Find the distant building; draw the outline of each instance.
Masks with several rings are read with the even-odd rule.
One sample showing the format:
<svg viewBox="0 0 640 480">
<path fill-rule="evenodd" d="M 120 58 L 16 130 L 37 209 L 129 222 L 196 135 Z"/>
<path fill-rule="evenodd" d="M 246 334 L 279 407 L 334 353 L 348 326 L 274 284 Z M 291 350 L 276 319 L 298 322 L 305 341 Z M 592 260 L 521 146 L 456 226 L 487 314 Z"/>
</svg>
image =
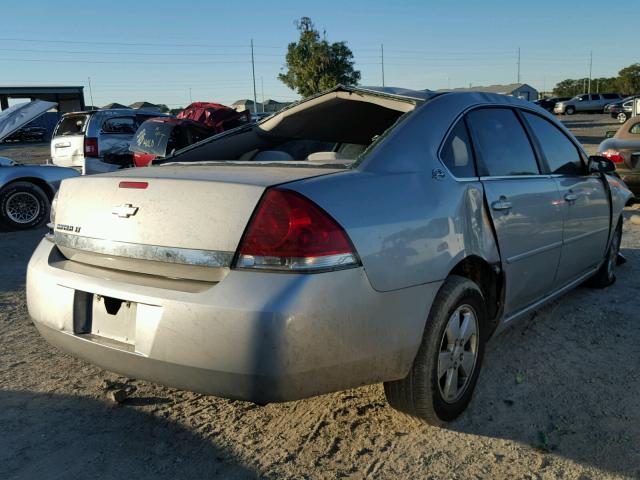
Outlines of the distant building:
<svg viewBox="0 0 640 480">
<path fill-rule="evenodd" d="M 122 109 L 133 108 L 116 102 L 112 102 L 112 103 L 107 104 L 100 108 L 101 110 L 114 109 Z"/>
<path fill-rule="evenodd" d="M 527 84 L 521 83 L 512 83 L 514 84 L 502 85 L 478 86 L 474 86 L 466 88 L 442 89 L 438 91 L 445 91 L 462 92 L 466 91 L 471 92 L 479 92 L 496 93 L 532 101 L 538 100 L 539 96 L 539 92 L 534 88 Z"/>
<path fill-rule="evenodd" d="M 0 111 L 9 108 L 9 98 L 14 102 L 17 100 L 26 102 L 38 99 L 58 103 L 58 112 L 63 113 L 85 110 L 85 106 L 83 88 L 82 86 L 2 86 L 0 89 Z"/>
<path fill-rule="evenodd" d="M 129 108 L 154 112 L 162 113 L 161 110 L 161 106 L 144 101 L 140 101 L 142 102 L 136 102 L 130 105 L 129 104 Z"/>
<path fill-rule="evenodd" d="M 278 111 L 283 108 L 291 104 L 293 102 L 281 102 L 271 99 L 269 99 L 263 102 L 258 102 L 257 107 L 258 105 L 257 113 L 265 112 L 270 113 Z M 253 100 L 247 99 L 242 99 L 232 103 L 231 107 L 238 111 L 248 110 L 252 113 L 256 113 L 255 105 Z"/>
</svg>

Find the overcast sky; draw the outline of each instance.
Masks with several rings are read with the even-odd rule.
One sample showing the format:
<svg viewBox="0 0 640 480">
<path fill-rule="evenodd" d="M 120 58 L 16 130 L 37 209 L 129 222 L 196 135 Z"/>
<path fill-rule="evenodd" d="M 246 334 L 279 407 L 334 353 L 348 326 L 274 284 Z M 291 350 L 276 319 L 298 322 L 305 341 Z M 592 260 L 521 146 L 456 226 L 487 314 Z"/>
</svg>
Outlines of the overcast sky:
<svg viewBox="0 0 640 480">
<path fill-rule="evenodd" d="M 309 15 L 320 30 L 325 30 L 330 41 L 346 41 L 355 54 L 356 66 L 362 73 L 362 85 L 381 85 L 380 45 L 384 44 L 386 85 L 431 89 L 516 82 L 517 76 L 517 48 L 521 48 L 521 81 L 541 90 L 550 88 L 561 79 L 588 76 L 590 53 L 593 49 L 593 77 L 615 75 L 620 68 L 640 60 L 640 51 L 630 39 L 631 32 L 640 25 L 640 11 L 633 1 L 543 0 L 524 2 L 492 0 L 428 1 L 301 1 L 188 1 L 136 1 L 82 2 L 32 0 L 3 3 L 0 36 L 0 85 L 41 84 L 86 85 L 91 77 L 94 104 L 101 105 L 114 101 L 126 104 L 141 100 L 181 107 L 192 101 L 214 101 L 228 104 L 240 98 L 253 98 L 249 43 L 254 39 L 257 97 L 292 100 L 298 97 L 276 78 L 284 64 L 286 45 L 297 38 L 294 20 Z M 91 104 L 89 88 L 85 89 L 86 104 Z"/>
</svg>

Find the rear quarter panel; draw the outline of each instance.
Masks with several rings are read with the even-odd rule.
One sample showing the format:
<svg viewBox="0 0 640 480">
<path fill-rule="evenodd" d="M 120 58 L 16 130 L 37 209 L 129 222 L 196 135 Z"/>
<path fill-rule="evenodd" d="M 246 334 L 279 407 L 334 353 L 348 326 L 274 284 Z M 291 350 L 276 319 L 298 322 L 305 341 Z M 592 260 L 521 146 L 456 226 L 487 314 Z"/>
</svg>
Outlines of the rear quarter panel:
<svg viewBox="0 0 640 480">
<path fill-rule="evenodd" d="M 458 181 L 449 174 L 437 157 L 439 146 L 453 123 L 469 105 L 479 102 L 491 102 L 495 97 L 479 94 L 474 96 L 442 96 L 419 108 L 387 135 L 356 169 L 324 177 L 298 181 L 288 186 L 311 198 L 331 214 L 347 231 L 358 252 L 373 288 L 380 291 L 389 291 L 415 285 L 443 280 L 460 260 L 468 256 L 478 256 L 491 263 L 500 263 L 500 257 L 485 204 L 482 184 L 476 179 Z M 434 175 L 436 168 L 445 173 L 444 177 Z"/>
</svg>

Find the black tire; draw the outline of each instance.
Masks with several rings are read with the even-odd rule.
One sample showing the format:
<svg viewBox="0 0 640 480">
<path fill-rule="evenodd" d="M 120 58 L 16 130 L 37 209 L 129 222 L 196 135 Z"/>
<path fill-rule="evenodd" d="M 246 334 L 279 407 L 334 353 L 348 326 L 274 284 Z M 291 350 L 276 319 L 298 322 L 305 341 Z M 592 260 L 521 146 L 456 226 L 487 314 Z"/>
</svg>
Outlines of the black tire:
<svg viewBox="0 0 640 480">
<path fill-rule="evenodd" d="M 429 424 L 441 425 L 458 417 L 466 408 L 471 399 L 479 374 L 482 362 L 487 334 L 487 318 L 485 300 L 478 285 L 464 277 L 450 276 L 439 291 L 430 310 L 421 344 L 411 369 L 406 377 L 400 380 L 384 383 L 385 394 L 388 402 L 393 408 Z M 446 401 L 442 392 L 442 377 L 438 378 L 438 359 L 443 350 L 445 333 L 449 320 L 458 308 L 471 307 L 475 312 L 477 320 L 477 333 L 475 361 L 471 370 L 471 375 L 467 376 L 459 397 L 451 402 Z"/>
<path fill-rule="evenodd" d="M 575 112 L 575 108 L 571 106 L 569 106 L 565 108 L 565 114 L 568 115 L 573 115 Z"/>
<path fill-rule="evenodd" d="M 616 277 L 615 272 L 615 268 L 618 262 L 618 256 L 622 235 L 622 219 L 620 219 L 617 224 L 614 236 L 608 249 L 603 263 L 597 272 L 587 282 L 587 286 L 594 288 L 605 288 L 615 283 Z"/>
<path fill-rule="evenodd" d="M 625 123 L 628 118 L 628 115 L 624 112 L 620 112 L 616 117 L 619 123 Z"/>
<path fill-rule="evenodd" d="M 6 228 L 13 230 L 24 230 L 38 227 L 44 224 L 49 215 L 50 203 L 49 199 L 42 189 L 33 183 L 22 181 L 7 184 L 0 192 L 0 223 Z M 17 206 L 26 205 L 23 214 L 16 210 L 16 202 L 19 204 L 22 198 L 24 202 Z M 22 214 L 24 218 L 19 218 Z"/>
</svg>

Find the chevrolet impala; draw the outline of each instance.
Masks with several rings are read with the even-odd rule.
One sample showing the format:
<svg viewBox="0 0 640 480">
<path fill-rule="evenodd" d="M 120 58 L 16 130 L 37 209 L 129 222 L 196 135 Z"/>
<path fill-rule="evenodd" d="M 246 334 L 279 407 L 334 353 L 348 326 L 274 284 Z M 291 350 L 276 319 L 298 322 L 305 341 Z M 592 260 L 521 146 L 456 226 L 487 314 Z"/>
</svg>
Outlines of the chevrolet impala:
<svg viewBox="0 0 640 480">
<path fill-rule="evenodd" d="M 573 135 L 547 112 L 524 100 L 488 93 L 440 93 L 391 88 L 337 87 L 288 107 L 256 124 L 241 126 L 185 148 L 155 166 L 64 180 L 52 209 L 51 232 L 41 242 L 30 261 L 27 278 L 28 309 L 38 330 L 52 345 L 109 370 L 171 386 L 259 403 L 288 401 L 382 381 L 390 406 L 431 424 L 442 424 L 460 415 L 469 403 L 479 375 L 486 343 L 493 334 L 583 282 L 602 288 L 614 283 L 621 237 L 622 209 L 632 195 L 621 180 L 611 175 L 613 164 L 603 157 L 588 157 Z"/>
</svg>

